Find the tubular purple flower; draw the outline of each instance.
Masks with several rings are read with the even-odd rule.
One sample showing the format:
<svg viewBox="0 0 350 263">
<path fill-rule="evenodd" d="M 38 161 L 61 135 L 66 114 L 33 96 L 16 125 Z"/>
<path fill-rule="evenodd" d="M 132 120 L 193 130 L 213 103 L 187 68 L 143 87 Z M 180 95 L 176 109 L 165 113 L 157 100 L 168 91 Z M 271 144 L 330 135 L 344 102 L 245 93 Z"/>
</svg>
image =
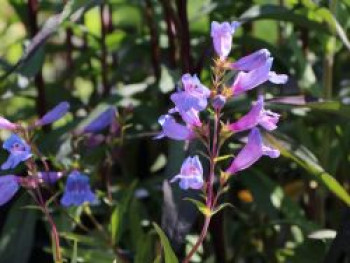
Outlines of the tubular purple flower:
<svg viewBox="0 0 350 263">
<path fill-rule="evenodd" d="M 193 157 L 188 157 L 183 163 L 180 172 L 180 174 L 176 175 L 170 182 L 172 183 L 178 181 L 180 181 L 179 185 L 181 189 L 186 190 L 190 188 L 193 189 L 197 190 L 202 188 L 204 183 L 203 176 L 203 170 L 202 165 L 197 155 Z"/>
<path fill-rule="evenodd" d="M 231 68 L 235 70 L 246 71 L 250 71 L 260 67 L 264 65 L 270 57 L 270 52 L 266 49 L 261 49 L 249 55 L 243 57 L 235 62 L 231 64 Z"/>
<path fill-rule="evenodd" d="M 264 109 L 264 101 L 263 96 L 259 96 L 259 97 L 256 103 L 247 114 L 242 117 L 237 121 L 233 123 L 228 125 L 229 130 L 235 132 L 239 132 L 243 131 L 248 130 L 258 125 L 260 125 L 267 130 L 271 131 L 277 128 L 277 124 L 279 120 L 280 115 L 271 111 Z"/>
<path fill-rule="evenodd" d="M 13 175 L 6 175 L 4 176 L 0 176 L 0 206 L 3 205 L 12 199 L 15 194 L 16 194 L 20 187 L 19 185 L 17 176 Z"/>
<path fill-rule="evenodd" d="M 40 171 L 42 172 L 38 172 L 38 177 L 40 182 L 43 182 L 47 184 L 55 184 L 59 179 L 63 177 L 63 173 L 62 172 L 48 171 Z"/>
<path fill-rule="evenodd" d="M 58 105 L 48 112 L 40 119 L 36 121 L 35 126 L 41 126 L 49 124 L 54 122 L 58 120 L 64 116 L 68 111 L 70 107 L 69 103 L 65 101 L 58 104 Z"/>
<path fill-rule="evenodd" d="M 237 28 L 240 24 L 241 23 L 235 21 L 231 23 L 227 22 L 219 23 L 215 21 L 214 20 L 211 24 L 211 36 L 213 40 L 214 49 L 216 53 L 220 58 L 222 60 L 226 59 L 226 58 L 229 54 L 232 48 L 232 36 Z"/>
<path fill-rule="evenodd" d="M 110 107 L 89 123 L 83 130 L 83 132 L 90 133 L 95 133 L 99 132 L 109 126 L 112 125 L 113 122 L 116 117 L 116 108 L 114 107 Z"/>
<path fill-rule="evenodd" d="M 248 141 L 246 145 L 242 149 L 234 159 L 230 166 L 226 171 L 226 172 L 230 174 L 234 174 L 238 172 L 248 168 L 256 162 L 264 155 L 266 155 L 272 158 L 276 158 L 279 157 L 280 153 L 277 149 L 270 148 L 263 144 L 263 142 L 259 131 L 257 128 L 253 128 L 250 133 L 248 137 Z"/>
<path fill-rule="evenodd" d="M 83 174 L 78 171 L 72 171 L 68 176 L 63 196 L 61 199 L 61 204 L 66 207 L 71 206 L 79 206 L 86 202 L 93 204 L 97 202 L 96 196 L 91 190 L 88 176 Z"/>
<path fill-rule="evenodd" d="M 170 115 L 163 115 L 159 118 L 158 122 L 162 127 L 162 132 L 154 138 L 159 139 L 164 137 L 168 137 L 175 140 L 189 140 L 194 138 L 195 136 L 194 132 L 189 128 L 183 125 L 177 123 L 174 118 Z"/>
<path fill-rule="evenodd" d="M 0 129 L 9 130 L 15 130 L 18 126 L 18 125 L 11 122 L 5 118 L 0 116 Z"/>
<path fill-rule="evenodd" d="M 28 159 L 32 156 L 30 146 L 23 140 L 18 136 L 14 134 L 13 134 L 4 142 L 3 147 L 4 149 L 10 152 L 10 155 L 5 163 L 2 164 L 1 169 L 4 170 L 8 169 L 15 168 L 19 163 Z"/>
<path fill-rule="evenodd" d="M 182 77 L 183 91 L 179 91 L 171 95 L 171 99 L 175 105 L 175 111 L 180 111 L 187 112 L 192 108 L 198 111 L 204 110 L 207 106 L 207 100 L 210 95 L 210 90 L 201 83 L 196 75 L 192 76 L 189 74 L 184 74 Z"/>
<path fill-rule="evenodd" d="M 260 67 L 248 72 L 249 73 L 243 72 L 239 72 L 231 88 L 234 95 L 238 95 L 254 88 L 262 84 L 268 80 L 269 80 L 269 76 L 270 70 L 272 66 L 273 58 L 269 58 L 264 65 Z"/>
</svg>

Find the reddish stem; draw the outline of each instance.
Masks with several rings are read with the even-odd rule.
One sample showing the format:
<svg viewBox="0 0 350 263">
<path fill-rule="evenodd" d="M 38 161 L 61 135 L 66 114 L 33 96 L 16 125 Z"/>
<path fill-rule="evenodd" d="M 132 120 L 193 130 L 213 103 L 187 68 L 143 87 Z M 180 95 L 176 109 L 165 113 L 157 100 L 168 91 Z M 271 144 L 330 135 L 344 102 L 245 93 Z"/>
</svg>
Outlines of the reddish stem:
<svg viewBox="0 0 350 263">
<path fill-rule="evenodd" d="M 219 126 L 220 110 L 216 110 L 214 117 L 214 131 L 212 141 L 211 149 L 209 149 L 210 161 L 210 170 L 207 187 L 207 193 L 206 206 L 209 212 L 213 211 L 215 204 L 217 199 L 214 194 L 214 189 L 215 167 L 215 160 L 218 155 L 218 136 Z M 195 244 L 191 250 L 183 261 L 183 263 L 188 263 L 192 257 L 204 240 L 207 234 L 211 218 L 211 214 L 206 215 L 204 223 L 202 229 L 201 233 Z"/>
</svg>

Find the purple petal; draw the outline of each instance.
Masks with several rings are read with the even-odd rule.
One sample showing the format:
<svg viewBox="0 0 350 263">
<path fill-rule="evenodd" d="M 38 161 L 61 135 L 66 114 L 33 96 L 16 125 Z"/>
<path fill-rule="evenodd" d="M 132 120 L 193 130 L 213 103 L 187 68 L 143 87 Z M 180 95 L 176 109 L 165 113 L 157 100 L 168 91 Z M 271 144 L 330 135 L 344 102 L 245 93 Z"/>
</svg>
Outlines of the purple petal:
<svg viewBox="0 0 350 263">
<path fill-rule="evenodd" d="M 267 61 L 270 56 L 270 52 L 266 49 L 261 49 L 251 54 L 246 56 L 231 64 L 231 68 L 237 70 L 246 71 L 250 71 L 260 67 L 264 65 Z"/>
<path fill-rule="evenodd" d="M 268 80 L 269 80 L 269 76 L 270 70 L 272 66 L 273 58 L 269 58 L 264 65 L 247 73 L 244 72 L 240 72 L 237 76 L 232 87 L 232 91 L 234 95 L 238 95 L 254 88 L 262 84 Z"/>
<path fill-rule="evenodd" d="M 18 125 L 13 123 L 6 119 L 0 116 L 0 129 L 11 130 L 15 130 L 18 126 Z"/>
<path fill-rule="evenodd" d="M 202 124 L 199 117 L 199 112 L 192 108 L 191 109 L 185 112 L 183 111 L 179 111 L 179 113 L 181 116 L 183 120 L 187 125 L 200 127 Z"/>
<path fill-rule="evenodd" d="M 288 79 L 288 76 L 285 74 L 277 74 L 276 72 L 272 71 L 269 74 L 269 81 L 275 84 L 283 84 L 287 83 Z"/>
<path fill-rule="evenodd" d="M 16 193 L 19 189 L 19 185 L 18 181 L 17 176 L 13 175 L 7 175 L 3 176 L 0 176 L 0 205 L 3 205 L 12 199 L 12 198 Z"/>
<path fill-rule="evenodd" d="M 211 36 L 213 39 L 214 50 L 221 60 L 223 60 L 227 57 L 231 50 L 232 46 L 232 35 L 235 31 L 239 24 L 238 22 L 232 22 L 232 24 L 231 24 L 227 22 L 219 23 L 215 21 L 213 21 L 211 25 Z"/>
<path fill-rule="evenodd" d="M 256 103 L 247 114 L 242 117 L 237 121 L 233 123 L 228 126 L 231 131 L 235 132 L 239 132 L 243 131 L 248 130 L 258 125 L 259 121 L 259 117 L 260 117 L 263 110 L 264 102 L 263 104 L 263 99 L 261 96 L 258 101 Z"/>
<path fill-rule="evenodd" d="M 199 156 L 190 157 L 190 156 L 182 163 L 180 174 L 176 175 L 170 182 L 172 183 L 180 180 L 179 185 L 181 189 L 186 190 L 189 188 L 198 190 L 202 188 L 204 183 L 203 176 L 203 170 L 202 165 L 198 157 Z"/>
<path fill-rule="evenodd" d="M 97 202 L 96 196 L 91 190 L 89 182 L 89 178 L 85 175 L 77 171 L 72 171 L 68 176 L 63 196 L 61 199 L 61 204 L 66 207 L 71 206 L 79 206 L 86 202 L 92 203 L 93 204 Z"/>
<path fill-rule="evenodd" d="M 210 90 L 200 83 L 199 79 L 196 75 L 192 76 L 189 74 L 184 74 L 182 77 L 183 91 L 179 91 L 172 94 L 171 99 L 175 105 L 177 111 L 182 111 L 187 112 L 192 108 L 198 111 L 204 110 L 207 106 L 207 100 L 210 95 Z"/>
<path fill-rule="evenodd" d="M 277 158 L 280 154 L 278 150 L 264 145 L 259 131 L 257 128 L 253 128 L 250 133 L 248 137 L 248 141 L 246 145 L 242 149 L 234 159 L 230 166 L 226 171 L 227 173 L 234 174 L 242 170 L 246 169 L 250 167 L 264 155 L 266 155 L 272 158 Z"/>
<path fill-rule="evenodd" d="M 256 162 L 263 154 L 262 148 L 263 144 L 262 143 L 262 139 L 258 129 L 257 128 L 253 128 L 250 133 L 248 137 L 248 141 L 247 143 L 238 154 L 234 159 L 230 166 L 227 170 L 226 172 L 233 174 L 237 172 L 248 168 Z"/>
<path fill-rule="evenodd" d="M 67 102 L 61 102 L 55 107 L 47 113 L 40 119 L 35 123 L 36 126 L 40 126 L 52 123 L 63 117 L 68 111 L 70 107 L 69 103 Z"/>
<path fill-rule="evenodd" d="M 212 107 L 213 105 L 214 109 L 217 109 L 218 110 L 223 108 L 226 102 L 226 97 L 222 95 L 217 95 L 213 98 L 212 103 Z"/>
<path fill-rule="evenodd" d="M 263 110 L 263 111 L 259 119 L 259 124 L 264 128 L 269 131 L 275 130 L 277 128 L 277 124 L 279 120 L 280 116 L 280 115 L 271 111 L 267 110 Z"/>
<path fill-rule="evenodd" d="M 116 109 L 113 107 L 111 107 L 109 108 L 92 121 L 83 129 L 84 132 L 91 133 L 95 133 L 100 131 L 111 125 L 116 117 Z"/>
<path fill-rule="evenodd" d="M 169 115 L 164 115 L 159 118 L 159 122 L 162 127 L 162 132 L 157 137 L 157 138 L 161 138 L 165 136 L 175 140 L 188 140 L 194 138 L 195 136 L 192 130 L 185 126 L 180 124 L 176 123 L 173 117 Z"/>
<path fill-rule="evenodd" d="M 263 96 L 259 96 L 259 98 L 256 103 L 249 112 L 238 120 L 238 121 L 231 124 L 228 127 L 231 131 L 236 132 L 244 131 L 253 128 L 259 124 L 267 130 L 271 131 L 277 128 L 277 124 L 279 120 L 280 115 L 271 111 L 264 109 L 264 101 Z"/>
<path fill-rule="evenodd" d="M 42 172 L 38 172 L 38 177 L 40 181 L 42 181 L 47 184 L 52 184 L 56 183 L 59 179 L 63 177 L 63 173 L 61 172 L 50 171 L 46 172 L 47 171 L 40 171 Z"/>
<path fill-rule="evenodd" d="M 3 148 L 10 152 L 10 155 L 7 160 L 1 167 L 2 170 L 8 169 L 15 168 L 19 163 L 28 159 L 32 156 L 30 146 L 23 140 L 18 136 L 16 134 L 12 134 L 3 144 Z"/>
</svg>

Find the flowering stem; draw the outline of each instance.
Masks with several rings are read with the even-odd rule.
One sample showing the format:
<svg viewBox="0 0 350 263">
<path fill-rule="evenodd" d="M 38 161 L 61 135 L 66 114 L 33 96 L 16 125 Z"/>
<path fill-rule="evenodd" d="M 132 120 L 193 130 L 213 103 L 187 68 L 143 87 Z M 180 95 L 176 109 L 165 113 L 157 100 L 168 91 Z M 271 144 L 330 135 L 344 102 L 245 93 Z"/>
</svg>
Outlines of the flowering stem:
<svg viewBox="0 0 350 263">
<path fill-rule="evenodd" d="M 183 263 L 188 263 L 192 257 L 204 240 L 207 234 L 209 226 L 211 219 L 211 214 L 215 205 L 215 200 L 217 199 L 214 194 L 214 187 L 213 189 L 215 174 L 215 160 L 218 155 L 218 136 L 219 126 L 220 110 L 216 110 L 214 116 L 214 129 L 212 141 L 211 150 L 209 147 L 210 165 L 210 170 L 207 187 L 207 193 L 206 206 L 209 213 L 205 216 L 205 220 L 202 229 L 201 233 L 195 244 L 191 250 L 183 261 Z"/>
<path fill-rule="evenodd" d="M 37 191 L 40 207 L 41 205 L 42 210 L 51 226 L 51 231 L 52 239 L 54 240 L 55 244 L 55 263 L 62 263 L 62 258 L 60 248 L 60 242 L 58 233 L 56 225 L 53 219 L 48 210 L 41 193 L 40 189 L 38 187 Z"/>
</svg>

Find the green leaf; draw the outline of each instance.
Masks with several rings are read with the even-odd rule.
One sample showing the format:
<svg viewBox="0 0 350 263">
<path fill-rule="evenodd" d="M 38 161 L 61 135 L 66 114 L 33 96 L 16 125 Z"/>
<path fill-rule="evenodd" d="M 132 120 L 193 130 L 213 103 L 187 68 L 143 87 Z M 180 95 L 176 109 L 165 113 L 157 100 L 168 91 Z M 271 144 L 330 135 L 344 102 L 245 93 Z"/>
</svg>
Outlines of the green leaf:
<svg viewBox="0 0 350 263">
<path fill-rule="evenodd" d="M 116 205 L 112 213 L 110 220 L 110 232 L 111 236 L 112 244 L 117 244 L 121 236 L 122 232 L 122 226 L 125 220 L 125 216 L 133 196 L 135 188 L 137 184 L 137 181 L 134 181 L 129 187 L 126 192 L 123 199 L 121 200 L 119 204 Z"/>
<path fill-rule="evenodd" d="M 282 213 L 286 219 L 287 222 L 291 224 L 297 225 L 305 231 L 308 232 L 315 231 L 318 227 L 317 225 L 307 220 L 303 210 L 294 202 L 287 196 L 285 195 L 283 190 L 278 184 L 273 181 L 266 175 L 254 169 L 253 170 L 247 171 L 245 175 L 241 177 L 244 184 L 249 188 L 252 193 L 254 198 L 254 202 L 256 203 L 258 208 L 262 213 L 266 213 L 271 219 L 279 221 L 280 219 L 280 213 Z"/>
<path fill-rule="evenodd" d="M 350 206 L 350 196 L 348 193 L 337 180 L 324 170 L 320 165 L 317 160 L 306 147 L 296 145 L 292 145 L 292 143 L 285 138 L 284 140 L 277 138 L 270 134 L 265 134 L 265 138 L 269 141 L 271 145 L 278 149 L 282 155 L 294 161 L 306 170 L 312 175 L 320 182 L 340 199 Z"/>
<path fill-rule="evenodd" d="M 77 259 L 78 247 L 78 243 L 76 239 L 74 242 L 73 249 L 73 251 L 71 259 L 71 263 L 77 263 Z"/>
<path fill-rule="evenodd" d="M 211 214 L 212 215 L 216 214 L 217 213 L 223 209 L 227 207 L 235 208 L 234 207 L 232 204 L 228 203 L 222 203 L 224 204 L 220 204 L 218 207 L 217 206 Z"/>
<path fill-rule="evenodd" d="M 153 223 L 153 225 L 156 231 L 160 238 L 162 246 L 164 251 L 165 259 L 165 263 L 178 263 L 178 260 L 170 244 L 168 239 L 160 227 L 155 223 Z"/>
<path fill-rule="evenodd" d="M 31 203 L 31 198 L 25 194 L 20 197 L 13 205 L 7 216 L 4 226 L 1 233 L 0 248 L 0 262 L 4 262 L 19 263 L 28 262 L 29 258 L 31 254 L 34 238 L 35 224 L 38 217 L 38 212 L 34 210 L 25 210 L 20 208 Z M 18 252 L 20 248 L 20 254 Z"/>
<path fill-rule="evenodd" d="M 276 5 L 267 4 L 265 5 L 257 5 L 250 8 L 240 16 L 240 21 L 244 22 L 248 22 L 265 19 L 273 19 L 279 21 L 286 21 L 291 22 L 296 25 L 310 29 L 329 34 L 333 34 L 333 32 L 336 32 L 339 38 L 346 47 L 350 50 L 350 42 L 347 36 L 345 31 L 328 9 L 315 7 L 314 6 L 315 10 L 308 10 L 309 17 L 314 17 L 321 21 L 321 22 L 312 20 L 305 16 L 300 14 L 298 14 L 294 11 L 284 7 Z M 322 22 L 328 23 L 328 27 L 321 23 Z"/>
<path fill-rule="evenodd" d="M 184 198 L 184 200 L 189 201 L 195 205 L 201 213 L 205 216 L 211 216 L 211 212 L 209 208 L 206 205 L 206 204 L 200 201 L 190 198 Z"/>
</svg>

